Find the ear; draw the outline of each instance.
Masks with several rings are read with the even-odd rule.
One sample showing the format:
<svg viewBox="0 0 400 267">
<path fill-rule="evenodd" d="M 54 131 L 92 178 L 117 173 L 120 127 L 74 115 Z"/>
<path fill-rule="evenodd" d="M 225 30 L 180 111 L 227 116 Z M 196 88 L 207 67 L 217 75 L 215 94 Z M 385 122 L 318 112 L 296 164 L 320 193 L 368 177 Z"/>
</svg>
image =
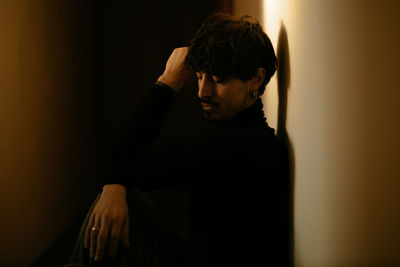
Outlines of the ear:
<svg viewBox="0 0 400 267">
<path fill-rule="evenodd" d="M 263 83 L 266 76 L 266 71 L 264 68 L 260 67 L 257 69 L 257 73 L 249 80 L 249 89 L 252 90 L 257 90 L 262 84 Z"/>
</svg>

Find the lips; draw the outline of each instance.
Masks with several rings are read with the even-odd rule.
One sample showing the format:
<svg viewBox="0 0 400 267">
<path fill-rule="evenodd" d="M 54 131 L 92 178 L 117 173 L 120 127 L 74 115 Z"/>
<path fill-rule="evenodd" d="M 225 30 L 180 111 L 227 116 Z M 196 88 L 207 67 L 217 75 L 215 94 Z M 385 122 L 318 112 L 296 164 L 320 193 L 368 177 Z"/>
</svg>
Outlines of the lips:
<svg viewBox="0 0 400 267">
<path fill-rule="evenodd" d="M 206 111 L 208 111 L 216 109 L 217 106 L 215 105 L 206 104 L 202 103 L 201 106 L 202 104 L 202 109 Z"/>
</svg>

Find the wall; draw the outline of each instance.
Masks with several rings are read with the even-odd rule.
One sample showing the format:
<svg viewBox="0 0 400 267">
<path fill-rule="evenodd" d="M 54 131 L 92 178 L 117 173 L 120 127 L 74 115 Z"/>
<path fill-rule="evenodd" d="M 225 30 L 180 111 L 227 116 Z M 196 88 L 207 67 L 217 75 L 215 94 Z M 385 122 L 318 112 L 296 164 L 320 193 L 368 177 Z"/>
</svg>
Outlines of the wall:
<svg viewBox="0 0 400 267">
<path fill-rule="evenodd" d="M 123 1 L 103 0 L 90 1 L 68 0 L 61 1 L 45 0 L 0 0 L 0 183 L 0 215 L 0 266 L 60 266 L 68 260 L 85 214 L 94 198 L 101 189 L 102 167 L 105 153 L 138 99 L 148 91 L 164 69 L 166 60 L 175 47 L 186 46 L 203 19 L 216 10 L 230 10 L 232 4 L 226 0 Z M 180 143 L 196 136 L 207 129 L 195 100 L 196 88 L 189 88 L 177 96 L 175 103 L 162 126 L 162 138 L 156 141 L 160 144 L 171 142 Z M 182 192 L 154 192 L 151 196 L 171 218 L 184 233 L 187 229 L 189 195 Z"/>
<path fill-rule="evenodd" d="M 1 215 L 0 226 L 0 266 L 26 266 L 41 254 L 81 211 L 89 199 L 92 159 L 91 101 L 90 40 L 87 33 L 90 28 L 90 13 L 86 4 L 80 1 L 48 1 L 11 0 L 0 2 L 0 169 L 0 211 Z"/>
<path fill-rule="evenodd" d="M 350 0 L 327 1 L 311 0 L 294 1 L 286 0 L 257 1 L 260 9 L 264 10 L 263 23 L 280 57 L 281 70 L 271 82 L 264 97 L 265 110 L 269 123 L 277 129 L 280 120 L 286 120 L 286 128 L 292 155 L 294 198 L 294 234 L 295 266 L 400 266 L 400 231 L 398 226 L 400 219 L 400 185 L 399 148 L 400 125 L 398 102 L 400 95 L 398 79 L 400 21 L 398 17 L 400 3 L 394 0 L 376 1 Z M 285 112 L 279 109 L 278 100 L 286 92 L 287 105 Z M 278 110 L 287 114 L 278 120 Z M 235 13 L 243 13 L 237 8 Z"/>
</svg>

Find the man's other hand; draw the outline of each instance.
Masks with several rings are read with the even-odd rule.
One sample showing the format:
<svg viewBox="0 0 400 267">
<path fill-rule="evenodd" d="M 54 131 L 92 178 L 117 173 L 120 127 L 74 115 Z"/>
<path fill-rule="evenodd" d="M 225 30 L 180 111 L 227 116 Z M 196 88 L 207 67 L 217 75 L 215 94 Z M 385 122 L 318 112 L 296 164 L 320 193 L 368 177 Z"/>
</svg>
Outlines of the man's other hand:
<svg viewBox="0 0 400 267">
<path fill-rule="evenodd" d="M 195 81 L 196 80 L 194 72 L 189 69 L 185 66 L 185 62 L 186 56 L 188 52 L 188 47 L 183 47 L 179 48 L 175 48 L 167 61 L 165 69 L 163 73 L 157 80 L 167 85 L 177 92 L 184 86 Z"/>
<path fill-rule="evenodd" d="M 116 255 L 119 242 L 121 239 L 122 244 L 127 247 L 129 246 L 129 225 L 128 206 L 126 200 L 126 190 L 124 186 L 117 184 L 112 184 L 103 186 L 103 191 L 98 202 L 96 204 L 90 217 L 85 233 L 84 245 L 86 249 L 90 248 L 90 257 L 98 262 L 101 261 L 105 253 L 105 248 L 108 241 L 109 247 L 108 256 L 113 257 Z"/>
</svg>

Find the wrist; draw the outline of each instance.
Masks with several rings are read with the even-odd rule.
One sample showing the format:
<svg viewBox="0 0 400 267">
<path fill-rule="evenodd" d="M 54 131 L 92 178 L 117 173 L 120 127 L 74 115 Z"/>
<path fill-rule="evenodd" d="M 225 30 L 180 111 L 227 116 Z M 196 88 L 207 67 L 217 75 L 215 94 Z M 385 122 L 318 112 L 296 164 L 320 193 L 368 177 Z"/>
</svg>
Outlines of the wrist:
<svg viewBox="0 0 400 267">
<path fill-rule="evenodd" d="M 103 193 L 111 192 L 116 193 L 123 194 L 125 197 L 127 193 L 126 187 L 120 184 L 107 184 L 103 186 Z"/>
<path fill-rule="evenodd" d="M 168 86 L 176 92 L 178 92 L 183 86 L 182 82 L 179 82 L 179 80 L 173 78 L 165 74 L 162 74 L 158 79 L 157 81 L 162 83 Z"/>
</svg>

